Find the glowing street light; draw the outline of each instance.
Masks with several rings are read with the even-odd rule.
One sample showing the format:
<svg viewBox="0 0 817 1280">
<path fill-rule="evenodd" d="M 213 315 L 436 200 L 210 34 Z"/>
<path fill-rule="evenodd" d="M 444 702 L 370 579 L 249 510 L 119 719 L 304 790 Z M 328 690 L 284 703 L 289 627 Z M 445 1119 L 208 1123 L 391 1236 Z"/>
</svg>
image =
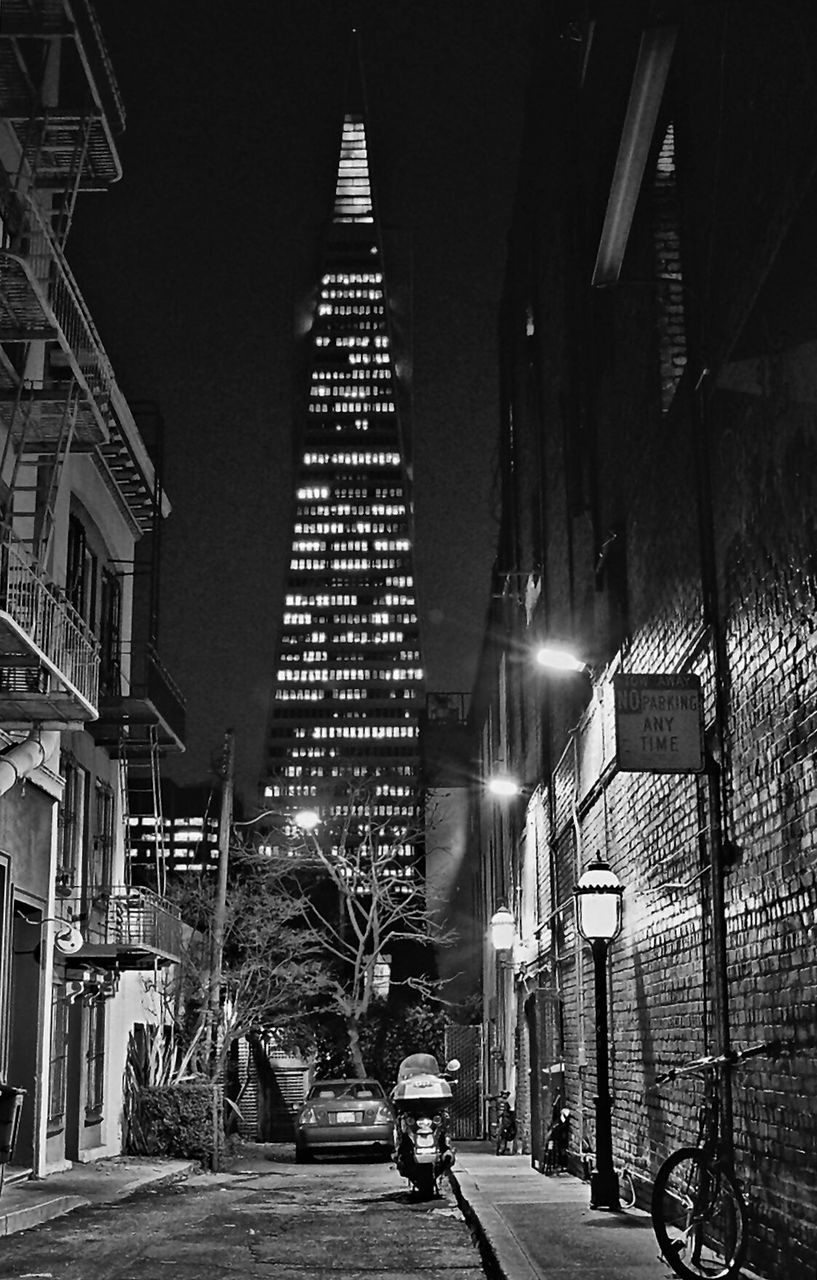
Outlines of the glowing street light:
<svg viewBox="0 0 817 1280">
<path fill-rule="evenodd" d="M 514 944 L 516 928 L 514 916 L 505 903 L 501 901 L 490 920 L 491 941 L 496 952 L 511 950 Z"/>
<path fill-rule="evenodd" d="M 621 903 L 623 888 L 618 878 L 605 861 L 598 857 L 585 870 L 575 888 L 575 894 L 578 911 L 578 927 L 583 937 L 592 944 L 597 941 L 608 944 L 618 935 L 621 925 Z"/>
<path fill-rule="evenodd" d="M 565 672 L 583 672 L 587 670 L 587 664 L 575 655 L 570 649 L 559 645 L 545 644 L 538 648 L 535 655 L 537 662 L 546 669 Z"/>
<path fill-rule="evenodd" d="M 292 820 L 299 829 L 305 832 L 313 832 L 321 822 L 320 816 L 315 810 L 307 809 L 303 809 L 294 814 Z"/>
<path fill-rule="evenodd" d="M 487 789 L 493 795 L 499 798 L 508 798 L 517 796 L 521 793 L 522 789 L 517 780 L 508 774 L 495 774 L 487 780 Z"/>
</svg>

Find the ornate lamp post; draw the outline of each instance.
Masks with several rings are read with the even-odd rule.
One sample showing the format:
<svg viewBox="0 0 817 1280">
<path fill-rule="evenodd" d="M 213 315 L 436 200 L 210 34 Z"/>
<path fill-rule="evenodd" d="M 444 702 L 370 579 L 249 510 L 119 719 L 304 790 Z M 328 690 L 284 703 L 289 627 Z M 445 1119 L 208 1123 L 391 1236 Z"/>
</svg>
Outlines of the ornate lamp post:
<svg viewBox="0 0 817 1280">
<path fill-rule="evenodd" d="M 491 943 L 497 952 L 510 950 L 513 946 L 515 937 L 515 921 L 513 915 L 503 901 L 499 905 L 490 920 Z"/>
<path fill-rule="evenodd" d="M 591 1181 L 591 1208 L 620 1210 L 618 1179 L 613 1163 L 611 1121 L 612 1100 L 609 1092 L 607 976 L 607 955 L 610 943 L 618 934 L 621 924 L 621 902 L 623 887 L 606 862 L 598 857 L 585 870 L 575 888 L 578 928 L 583 937 L 590 943 L 594 965 L 597 1094 L 595 1099 L 596 1121 L 596 1153 L 595 1168 Z"/>
</svg>

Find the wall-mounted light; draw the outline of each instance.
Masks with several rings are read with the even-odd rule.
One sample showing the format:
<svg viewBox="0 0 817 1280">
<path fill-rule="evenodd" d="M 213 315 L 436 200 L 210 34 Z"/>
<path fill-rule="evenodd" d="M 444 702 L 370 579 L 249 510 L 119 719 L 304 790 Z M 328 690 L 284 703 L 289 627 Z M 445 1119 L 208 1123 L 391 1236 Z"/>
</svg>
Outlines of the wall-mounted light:
<svg viewBox="0 0 817 1280">
<path fill-rule="evenodd" d="M 522 794 L 522 788 L 519 782 L 512 775 L 505 773 L 496 773 L 489 778 L 486 783 L 487 789 L 492 795 L 498 798 L 512 798 Z"/>
<path fill-rule="evenodd" d="M 516 928 L 513 914 L 504 902 L 500 902 L 490 921 L 490 929 L 492 945 L 497 952 L 511 950 L 514 944 Z"/>
<path fill-rule="evenodd" d="M 54 935 L 54 945 L 61 954 L 67 956 L 74 956 L 81 950 L 84 944 L 84 937 L 78 927 L 70 922 L 66 921 L 60 923 Z"/>
<path fill-rule="evenodd" d="M 536 651 L 535 657 L 538 664 L 548 670 L 579 673 L 587 671 L 587 664 L 566 646 L 548 643 L 540 646 Z"/>
</svg>

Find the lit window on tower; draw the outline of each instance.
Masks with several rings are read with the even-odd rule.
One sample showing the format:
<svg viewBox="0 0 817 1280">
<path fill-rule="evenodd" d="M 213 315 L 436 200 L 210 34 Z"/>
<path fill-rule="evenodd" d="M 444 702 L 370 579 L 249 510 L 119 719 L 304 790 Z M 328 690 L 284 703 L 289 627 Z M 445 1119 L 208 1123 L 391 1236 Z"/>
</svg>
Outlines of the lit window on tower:
<svg viewBox="0 0 817 1280">
<path fill-rule="evenodd" d="M 419 710 L 423 676 L 412 568 L 411 513 L 389 331 L 388 296 L 378 250 L 363 117 L 348 114 L 344 123 L 334 211 L 311 336 L 311 371 L 304 416 L 290 566 L 276 668 L 276 685 L 268 737 L 269 794 L 281 809 L 309 787 L 313 796 L 376 776 L 378 780 L 371 820 L 414 823 L 417 813 Z M 343 802 L 328 800 L 327 815 L 343 818 Z"/>
</svg>

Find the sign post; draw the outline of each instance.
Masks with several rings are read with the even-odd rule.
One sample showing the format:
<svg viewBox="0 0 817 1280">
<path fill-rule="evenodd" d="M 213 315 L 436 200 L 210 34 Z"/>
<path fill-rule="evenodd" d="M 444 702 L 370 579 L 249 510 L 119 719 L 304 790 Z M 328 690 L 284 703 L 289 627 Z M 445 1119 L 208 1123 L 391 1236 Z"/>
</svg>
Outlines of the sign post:
<svg viewBox="0 0 817 1280">
<path fill-rule="evenodd" d="M 702 772 L 705 765 L 702 720 L 702 696 L 699 676 L 684 674 L 618 674 L 613 677 L 614 691 L 617 764 L 620 770 L 662 773 Z"/>
</svg>

